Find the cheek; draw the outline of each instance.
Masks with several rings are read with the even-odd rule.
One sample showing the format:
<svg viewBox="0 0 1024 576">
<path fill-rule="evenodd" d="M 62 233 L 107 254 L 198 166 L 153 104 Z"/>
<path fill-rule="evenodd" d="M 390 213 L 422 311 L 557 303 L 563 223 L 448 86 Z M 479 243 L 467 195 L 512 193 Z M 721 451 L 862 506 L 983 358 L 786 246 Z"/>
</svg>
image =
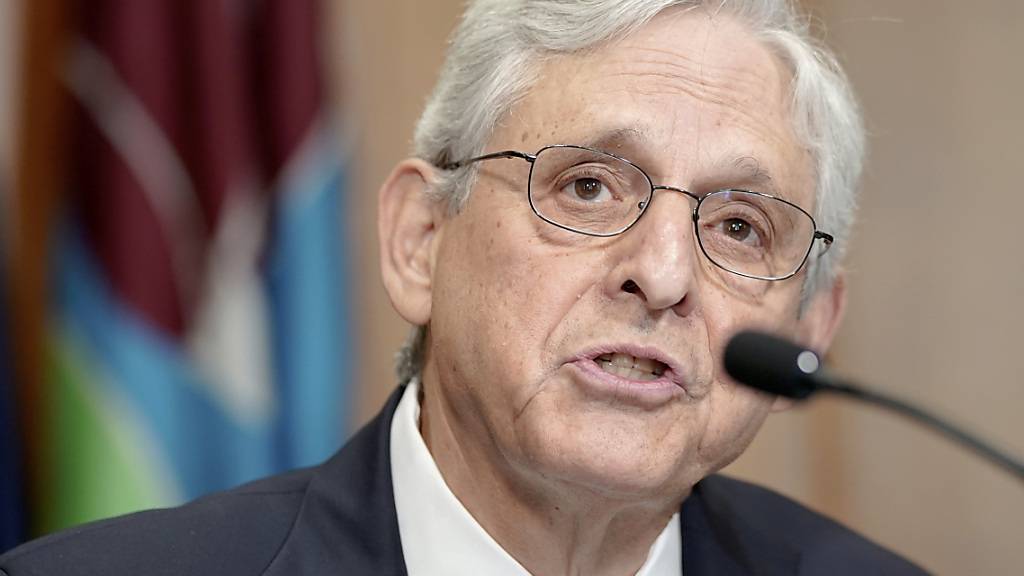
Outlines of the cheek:
<svg viewBox="0 0 1024 576">
<path fill-rule="evenodd" d="M 709 418 L 706 431 L 700 442 L 699 452 L 703 461 L 724 466 L 736 458 L 749 444 L 771 410 L 773 399 L 750 389 L 732 380 L 725 372 L 721 362 L 729 338 L 739 330 L 753 328 L 786 335 L 792 335 L 796 329 L 799 294 L 799 287 L 780 285 L 770 288 L 757 302 L 748 302 L 733 297 L 728 292 L 714 291 L 702 295 L 703 311 L 711 345 L 715 371 L 713 390 L 709 397 Z"/>
<path fill-rule="evenodd" d="M 703 311 L 715 360 L 720 360 L 731 337 L 739 331 L 747 329 L 759 330 L 787 336 L 794 336 L 798 327 L 799 311 L 799 280 L 791 285 L 779 284 L 772 286 L 758 299 L 751 301 L 735 297 L 729 292 L 711 289 L 702 294 Z"/>
<path fill-rule="evenodd" d="M 711 413 L 706 431 L 701 440 L 698 450 L 702 461 L 717 469 L 726 466 L 738 457 L 750 444 L 766 418 L 770 412 L 772 400 L 768 397 L 732 384 L 722 384 L 711 399 L 710 408 Z"/>
<path fill-rule="evenodd" d="M 451 343 L 451 350 L 469 350 L 481 367 L 523 378 L 529 376 L 526 372 L 535 371 L 552 332 L 576 300 L 580 275 L 573 273 L 572 264 L 575 260 L 569 250 L 541 241 L 532 222 L 520 214 L 501 213 L 502 208 L 481 203 L 468 208 L 453 220 L 439 251 L 434 291 L 434 322 L 438 334 L 459 340 Z"/>
</svg>

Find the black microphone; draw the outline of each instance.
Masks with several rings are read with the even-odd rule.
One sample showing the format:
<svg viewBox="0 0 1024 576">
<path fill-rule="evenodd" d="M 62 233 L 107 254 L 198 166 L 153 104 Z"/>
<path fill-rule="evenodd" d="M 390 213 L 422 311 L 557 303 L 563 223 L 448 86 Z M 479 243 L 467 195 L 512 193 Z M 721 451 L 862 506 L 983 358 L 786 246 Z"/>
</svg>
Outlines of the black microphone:
<svg viewBox="0 0 1024 576">
<path fill-rule="evenodd" d="M 903 415 L 957 442 L 1008 471 L 1024 482 L 1024 465 L 975 436 L 921 408 L 909 404 L 902 400 L 842 381 L 825 371 L 817 354 L 779 337 L 755 331 L 743 331 L 734 336 L 727 345 L 724 356 L 724 368 L 736 380 L 750 387 L 776 395 L 801 400 L 818 391 L 834 392 L 871 404 L 878 405 Z"/>
</svg>

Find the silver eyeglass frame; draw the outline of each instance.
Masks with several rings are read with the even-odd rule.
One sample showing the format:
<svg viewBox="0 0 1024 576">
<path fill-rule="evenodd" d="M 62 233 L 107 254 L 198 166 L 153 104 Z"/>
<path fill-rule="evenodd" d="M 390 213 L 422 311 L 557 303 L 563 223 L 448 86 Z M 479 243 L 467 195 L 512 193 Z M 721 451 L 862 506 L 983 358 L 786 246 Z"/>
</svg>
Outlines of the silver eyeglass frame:
<svg viewBox="0 0 1024 576">
<path fill-rule="evenodd" d="M 571 232 L 594 237 L 611 237 L 623 234 L 635 225 L 646 212 L 652 203 L 655 190 L 665 190 L 683 194 L 696 201 L 691 217 L 693 222 L 695 237 L 703 255 L 714 265 L 730 273 L 743 277 L 767 281 L 782 281 L 793 277 L 805 266 L 816 241 L 821 240 L 826 247 L 820 254 L 825 253 L 836 240 L 831 234 L 819 230 L 814 217 L 800 206 L 783 198 L 756 191 L 734 188 L 721 189 L 702 195 L 698 195 L 679 187 L 655 184 L 646 171 L 629 159 L 604 151 L 579 145 L 555 144 L 544 146 L 533 154 L 512 150 L 494 152 L 439 166 L 443 171 L 455 170 L 484 160 L 517 158 L 530 162 L 530 172 L 528 176 L 527 196 L 530 207 L 534 214 L 544 221 L 557 227 Z M 610 232 L 596 232 L 578 229 L 555 221 L 541 213 L 535 205 L 532 192 L 533 172 L 537 158 L 548 149 L 580 149 L 581 150 L 606 156 L 625 163 L 634 168 L 646 179 L 649 189 L 647 197 L 641 201 L 637 215 L 630 223 L 617 230 Z M 730 192 L 737 192 L 758 196 L 783 203 L 794 208 L 808 218 L 812 225 L 813 233 L 808 240 L 806 250 L 798 265 L 789 273 L 779 276 L 760 276 L 746 273 L 732 269 L 715 260 L 708 252 L 702 240 L 698 225 L 700 208 L 705 199 Z"/>
</svg>

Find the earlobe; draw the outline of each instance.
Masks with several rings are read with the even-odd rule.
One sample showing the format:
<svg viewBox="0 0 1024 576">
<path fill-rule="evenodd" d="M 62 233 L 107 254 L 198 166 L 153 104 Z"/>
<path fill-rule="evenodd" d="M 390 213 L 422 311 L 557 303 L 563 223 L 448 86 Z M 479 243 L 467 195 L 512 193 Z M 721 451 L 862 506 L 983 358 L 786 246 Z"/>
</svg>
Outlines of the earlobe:
<svg viewBox="0 0 1024 576">
<path fill-rule="evenodd" d="M 378 226 L 382 280 L 394 307 L 403 318 L 414 325 L 425 325 L 430 319 L 434 245 L 438 236 L 441 212 L 437 202 L 430 198 L 429 192 L 434 176 L 434 167 L 419 159 L 407 159 L 398 164 L 383 184 L 379 193 Z"/>
<path fill-rule="evenodd" d="M 795 404 L 795 400 L 785 397 L 781 396 L 777 396 L 773 402 L 771 409 L 772 412 L 781 412 L 789 409 Z"/>
</svg>

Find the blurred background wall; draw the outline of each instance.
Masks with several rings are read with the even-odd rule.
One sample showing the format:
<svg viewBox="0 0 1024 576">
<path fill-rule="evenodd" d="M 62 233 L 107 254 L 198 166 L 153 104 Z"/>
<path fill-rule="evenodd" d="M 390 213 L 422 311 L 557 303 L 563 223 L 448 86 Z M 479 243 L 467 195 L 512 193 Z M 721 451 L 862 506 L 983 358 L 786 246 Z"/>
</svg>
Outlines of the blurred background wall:
<svg viewBox="0 0 1024 576">
<path fill-rule="evenodd" d="M 1018 222 L 1024 211 L 1024 188 L 1018 167 L 1024 147 L 1024 71 L 1018 59 L 1024 52 L 1024 9 L 1017 3 L 989 0 L 966 3 L 949 0 L 807 0 L 827 42 L 838 50 L 863 102 L 869 126 L 871 155 L 863 188 L 863 206 L 849 264 L 850 307 L 832 359 L 838 370 L 945 414 L 1019 455 L 1024 454 L 1024 382 L 1017 357 L 1024 320 L 1024 268 Z M 773 418 L 750 450 L 728 472 L 761 482 L 829 514 L 941 574 L 1015 574 L 1024 560 L 1024 538 L 1018 518 L 1024 510 L 1024 489 L 981 461 L 885 413 L 823 399 Z M 348 398 L 353 419 L 348 428 L 371 417 L 393 387 L 392 357 L 409 329 L 390 308 L 378 275 L 375 222 L 376 189 L 394 163 L 408 152 L 413 123 L 436 76 L 446 38 L 455 23 L 462 2 L 457 0 L 361 2 L 326 2 L 323 21 L 330 100 L 339 114 L 339 136 L 349 167 L 343 216 L 355 306 L 354 339 L 348 350 L 359 383 Z M 7 107 L 17 100 L 10 71 L 19 60 L 17 34 L 3 34 L 0 87 Z M 18 114 L 0 115 L 0 166 L 14 166 Z M 6 0 L 2 26 L 9 27 L 24 0 Z"/>
</svg>

